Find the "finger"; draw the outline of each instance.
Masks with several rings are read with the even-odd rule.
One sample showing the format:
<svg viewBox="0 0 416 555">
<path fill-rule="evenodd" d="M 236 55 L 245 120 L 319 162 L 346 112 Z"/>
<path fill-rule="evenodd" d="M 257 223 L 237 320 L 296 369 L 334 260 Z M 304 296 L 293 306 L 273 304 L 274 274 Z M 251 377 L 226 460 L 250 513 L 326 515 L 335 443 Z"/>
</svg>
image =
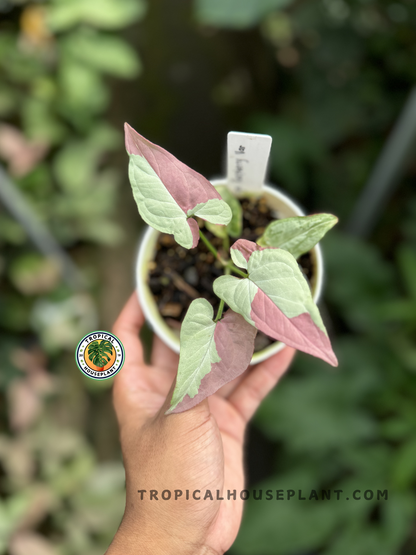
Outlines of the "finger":
<svg viewBox="0 0 416 555">
<path fill-rule="evenodd" d="M 290 347 L 285 347 L 284 349 L 268 359 L 254 367 L 241 383 L 229 397 L 228 400 L 238 411 L 246 423 L 251 419 L 261 402 L 273 388 L 288 368 L 296 351 Z"/>
<path fill-rule="evenodd" d="M 178 367 L 179 361 L 179 355 L 175 353 L 155 334 L 153 344 L 151 359 L 151 364 L 166 371 L 172 375 L 172 380 L 176 372 Z"/>
<path fill-rule="evenodd" d="M 240 376 L 222 386 L 216 393 L 218 395 L 224 398 L 228 398 L 232 393 L 232 392 L 236 390 L 238 386 L 246 377 L 253 369 L 250 365 Z"/>
<path fill-rule="evenodd" d="M 125 353 L 125 362 L 123 367 L 114 378 L 113 389 L 113 403 L 120 425 L 123 420 L 127 420 L 133 408 L 137 411 L 141 410 L 142 404 L 138 398 L 143 393 L 144 385 L 143 375 L 145 370 L 145 366 L 143 358 L 143 348 L 139 337 L 139 333 L 144 321 L 144 317 L 135 291 L 130 297 L 113 326 L 113 332 L 121 341 L 124 347 Z M 138 415 L 135 415 L 136 420 Z"/>
<path fill-rule="evenodd" d="M 145 319 L 137 297 L 136 291 L 130 297 L 116 321 L 113 327 L 113 332 L 121 341 L 125 347 L 126 355 L 126 363 L 129 362 L 129 357 L 133 358 L 137 362 L 143 363 L 143 348 L 139 337 L 139 333 L 144 323 Z"/>
<path fill-rule="evenodd" d="M 172 413 L 166 414 L 171 405 L 171 401 L 176 384 L 176 376 L 172 383 L 169 391 L 164 402 L 157 415 L 157 420 L 162 421 L 167 418 L 174 419 L 174 420 L 169 421 L 177 424 L 181 423 L 188 424 L 196 427 L 201 420 L 205 420 L 209 417 L 210 413 L 208 398 L 203 399 L 201 402 L 191 408 L 179 413 Z"/>
</svg>

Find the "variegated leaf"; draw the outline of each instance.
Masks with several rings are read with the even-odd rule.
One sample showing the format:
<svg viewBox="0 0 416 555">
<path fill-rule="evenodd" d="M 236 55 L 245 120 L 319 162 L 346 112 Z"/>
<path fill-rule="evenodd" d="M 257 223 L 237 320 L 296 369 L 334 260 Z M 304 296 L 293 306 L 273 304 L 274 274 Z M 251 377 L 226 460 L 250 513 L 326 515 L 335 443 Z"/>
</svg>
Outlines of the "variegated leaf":
<svg viewBox="0 0 416 555">
<path fill-rule="evenodd" d="M 257 331 L 254 327 L 249 325 L 240 314 L 228 310 L 220 321 L 213 322 L 213 309 L 210 303 L 204 299 L 197 299 L 192 302 L 181 326 L 180 341 L 180 357 L 176 384 L 171 402 L 171 406 L 167 413 L 184 411 L 194 406 L 210 395 L 214 393 L 223 385 L 239 376 L 249 365 L 254 349 L 254 341 Z"/>
<path fill-rule="evenodd" d="M 275 248 L 261 247 L 250 241 L 239 239 L 231 248 L 232 257 L 235 264 L 246 269 L 249 277 L 242 279 L 227 275 L 217 278 L 214 282 L 214 292 L 229 305 L 231 309 L 242 315 L 248 323 L 277 340 L 322 359 L 334 366 L 338 364 L 318 309 L 312 298 L 309 286 L 294 257 L 287 251 Z"/>
<path fill-rule="evenodd" d="M 185 248 L 191 248 L 197 245 L 199 238 L 199 227 L 193 216 L 198 216 L 214 224 L 227 225 L 231 219 L 231 211 L 227 203 L 222 200 L 220 195 L 207 179 L 178 160 L 164 149 L 148 141 L 127 124 L 125 124 L 126 149 L 130 157 L 129 168 L 129 176 L 135 198 L 140 214 L 145 222 L 159 231 L 173 234 L 176 241 Z"/>
<path fill-rule="evenodd" d="M 239 201 L 226 186 L 219 186 L 215 188 L 220 194 L 222 198 L 229 206 L 232 212 L 232 218 L 226 227 L 219 225 L 211 224 L 209 223 L 205 224 L 208 230 L 210 231 L 216 236 L 223 239 L 227 234 L 234 238 L 240 237 L 242 231 L 243 217 L 243 213 L 241 204 Z"/>
<path fill-rule="evenodd" d="M 339 220 L 336 216 L 329 214 L 322 213 L 308 216 L 293 217 L 284 219 L 275 220 L 268 225 L 263 235 L 257 241 L 258 245 L 265 247 L 277 247 L 285 250 L 291 253 L 296 259 L 313 248 L 322 238 Z"/>
</svg>

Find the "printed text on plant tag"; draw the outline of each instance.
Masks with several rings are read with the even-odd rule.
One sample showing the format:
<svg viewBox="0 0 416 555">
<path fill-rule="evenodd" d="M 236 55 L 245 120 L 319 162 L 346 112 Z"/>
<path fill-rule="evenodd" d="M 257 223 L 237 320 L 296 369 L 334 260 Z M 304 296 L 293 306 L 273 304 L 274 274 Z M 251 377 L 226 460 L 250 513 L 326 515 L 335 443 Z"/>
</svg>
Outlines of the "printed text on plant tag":
<svg viewBox="0 0 416 555">
<path fill-rule="evenodd" d="M 260 191 L 264 180 L 271 147 L 272 139 L 269 135 L 254 134 L 234 132 L 228 133 L 227 152 L 227 178 L 229 187 L 233 192 L 256 191 Z"/>
</svg>

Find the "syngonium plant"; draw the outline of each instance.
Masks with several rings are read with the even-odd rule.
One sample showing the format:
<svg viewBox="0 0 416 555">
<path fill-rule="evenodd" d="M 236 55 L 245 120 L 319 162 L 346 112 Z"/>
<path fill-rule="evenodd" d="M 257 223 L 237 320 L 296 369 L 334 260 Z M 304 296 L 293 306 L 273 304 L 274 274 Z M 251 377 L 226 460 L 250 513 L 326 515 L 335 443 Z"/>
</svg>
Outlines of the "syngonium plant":
<svg viewBox="0 0 416 555">
<path fill-rule="evenodd" d="M 164 149 L 150 142 L 126 123 L 125 128 L 126 148 L 129 155 L 129 177 L 139 212 L 144 221 L 158 231 L 171 234 L 179 245 L 187 249 L 195 248 L 200 238 L 224 267 L 224 274 L 213 281 L 213 291 L 221 300 L 216 316 L 210 303 L 204 297 L 192 301 L 181 325 L 180 338 L 180 356 L 176 384 L 168 413 L 181 412 L 195 405 L 246 370 L 250 363 L 254 350 L 254 341 L 258 330 L 288 345 L 322 359 L 335 367 L 338 363 L 318 309 L 313 300 L 309 286 L 297 262 L 297 258 L 311 249 L 338 220 L 332 214 L 320 214 L 276 220 L 270 223 L 256 243 L 239 238 L 242 228 L 242 210 L 239 202 L 226 187 L 214 188 L 208 180 L 178 160 Z M 205 226 L 215 235 L 222 238 L 231 257 L 221 256 L 199 227 L 196 217 L 206 221 Z M 229 248 L 230 238 L 237 239 Z M 230 308 L 223 314 L 225 303 Z"/>
</svg>

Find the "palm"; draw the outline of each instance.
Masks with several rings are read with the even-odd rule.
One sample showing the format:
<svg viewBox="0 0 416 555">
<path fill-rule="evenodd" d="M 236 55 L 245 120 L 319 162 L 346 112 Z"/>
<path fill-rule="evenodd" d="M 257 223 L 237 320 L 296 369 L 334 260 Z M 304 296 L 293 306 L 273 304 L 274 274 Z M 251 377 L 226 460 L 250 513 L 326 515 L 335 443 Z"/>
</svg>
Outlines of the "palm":
<svg viewBox="0 0 416 555">
<path fill-rule="evenodd" d="M 246 425 L 261 401 L 274 385 L 289 365 L 294 353 L 294 349 L 287 348 L 258 366 L 251 367 L 238 378 L 228 383 L 208 399 L 210 413 L 213 417 L 211 433 L 214 442 L 221 442 L 224 461 L 216 460 L 221 475 L 223 470 L 223 482 L 214 485 L 223 492 L 237 490 L 237 502 L 223 502 L 217 505 L 217 517 L 207 533 L 206 543 L 217 552 L 224 552 L 231 546 L 237 534 L 241 521 L 243 503 L 239 495 L 244 486 L 243 455 L 243 442 Z M 143 360 L 143 352 L 138 333 L 144 319 L 135 295 L 130 300 L 115 325 L 114 330 L 124 344 L 126 355 L 125 369 L 116 376 L 114 387 L 114 402 L 120 426 L 139 428 L 149 417 L 153 417 L 161 408 L 170 390 L 177 371 L 179 357 L 155 336 L 150 365 L 146 365 Z M 201 466 L 205 462 L 201 456 Z"/>
</svg>

